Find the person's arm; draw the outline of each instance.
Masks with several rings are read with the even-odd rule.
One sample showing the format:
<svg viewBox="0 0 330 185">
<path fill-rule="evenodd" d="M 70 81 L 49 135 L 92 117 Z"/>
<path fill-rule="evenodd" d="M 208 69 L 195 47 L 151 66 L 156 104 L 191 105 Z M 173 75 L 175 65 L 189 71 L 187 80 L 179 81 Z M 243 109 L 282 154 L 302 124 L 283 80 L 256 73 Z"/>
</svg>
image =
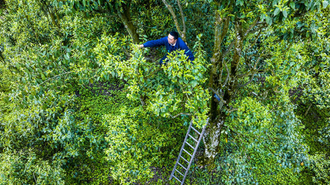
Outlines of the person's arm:
<svg viewBox="0 0 330 185">
<path fill-rule="evenodd" d="M 192 61 L 195 59 L 193 54 L 192 52 L 188 47 L 183 40 L 179 38 L 178 41 L 179 43 L 180 41 L 180 49 L 185 50 L 185 54 L 187 55 L 189 60 Z"/>
<path fill-rule="evenodd" d="M 163 37 L 163 38 L 156 40 L 152 40 L 147 42 L 142 45 L 139 46 L 141 47 L 155 47 L 163 45 L 165 45 L 167 41 L 167 37 Z"/>
</svg>

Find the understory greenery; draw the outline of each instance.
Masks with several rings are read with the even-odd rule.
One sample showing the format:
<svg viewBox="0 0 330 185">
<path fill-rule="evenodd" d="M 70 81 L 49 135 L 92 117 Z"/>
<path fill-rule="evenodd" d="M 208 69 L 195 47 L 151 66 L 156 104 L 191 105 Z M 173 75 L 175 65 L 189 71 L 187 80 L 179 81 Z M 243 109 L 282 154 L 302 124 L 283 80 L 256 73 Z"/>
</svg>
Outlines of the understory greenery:
<svg viewBox="0 0 330 185">
<path fill-rule="evenodd" d="M 199 131 L 209 121 L 202 142 L 186 179 L 186 184 L 330 184 L 330 39 L 330 5 L 328 0 L 317 0 L 313 1 L 297 0 L 248 1 L 240 0 L 217 1 L 211 0 L 112 0 L 108 1 L 98 0 L 60 0 L 0 0 L 0 184 L 176 184 L 168 180 L 191 120 Z M 149 48 L 139 49 L 138 44 L 165 36 L 172 30 L 176 30 L 194 53 L 195 61 L 188 61 L 182 50 L 168 54 L 168 65 L 159 66 L 158 61 L 166 52 L 161 48 Z"/>
</svg>

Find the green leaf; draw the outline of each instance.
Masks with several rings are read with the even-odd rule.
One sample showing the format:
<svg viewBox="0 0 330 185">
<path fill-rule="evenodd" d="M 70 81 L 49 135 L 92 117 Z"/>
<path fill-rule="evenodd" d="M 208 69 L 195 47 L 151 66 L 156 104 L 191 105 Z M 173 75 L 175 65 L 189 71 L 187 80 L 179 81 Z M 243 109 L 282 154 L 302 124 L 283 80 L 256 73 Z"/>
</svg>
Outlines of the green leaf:
<svg viewBox="0 0 330 185">
<path fill-rule="evenodd" d="M 45 77 L 43 73 L 41 73 L 41 76 L 42 80 L 45 80 Z"/>
<path fill-rule="evenodd" d="M 282 12 L 284 17 L 287 18 L 287 11 L 285 10 Z"/>
<path fill-rule="evenodd" d="M 291 1 L 293 2 L 290 2 L 290 7 L 293 9 L 295 9 L 295 2 Z"/>
<path fill-rule="evenodd" d="M 195 80 L 191 81 L 190 84 L 194 87 L 199 83 Z"/>
<path fill-rule="evenodd" d="M 272 24 L 272 20 L 271 17 L 267 16 L 266 18 L 266 22 L 269 26 L 270 25 Z"/>
<path fill-rule="evenodd" d="M 278 9 L 277 7 L 274 12 L 274 16 L 278 15 L 280 11 L 279 7 Z"/>
<path fill-rule="evenodd" d="M 326 8 L 328 5 L 329 4 L 327 0 L 324 0 L 323 3 L 323 8 Z"/>
</svg>

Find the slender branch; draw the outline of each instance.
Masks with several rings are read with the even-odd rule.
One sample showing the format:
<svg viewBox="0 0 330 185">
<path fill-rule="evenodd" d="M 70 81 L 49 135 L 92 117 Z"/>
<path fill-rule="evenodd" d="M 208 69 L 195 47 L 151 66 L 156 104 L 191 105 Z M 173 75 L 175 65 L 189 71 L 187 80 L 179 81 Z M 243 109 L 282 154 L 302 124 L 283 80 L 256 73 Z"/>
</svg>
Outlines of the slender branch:
<svg viewBox="0 0 330 185">
<path fill-rule="evenodd" d="M 236 108 L 231 110 L 227 113 L 229 114 L 229 113 L 239 110 Z"/>
<path fill-rule="evenodd" d="M 180 35 L 182 35 L 182 32 L 179 25 L 177 18 L 171 5 L 166 2 L 166 0 L 162 0 L 165 5 L 170 12 L 172 16 L 177 29 Z"/>
<path fill-rule="evenodd" d="M 260 29 L 258 34 L 253 44 L 251 45 L 250 46 L 248 49 L 249 50 L 255 45 L 259 38 L 261 34 L 261 29 Z"/>
<path fill-rule="evenodd" d="M 222 56 L 223 58 L 224 61 L 224 58 L 229 52 L 234 45 L 235 43 L 235 38 L 228 47 L 226 51 L 224 52 Z"/>
<path fill-rule="evenodd" d="M 312 105 L 311 103 L 304 115 L 305 116 L 306 116 Z"/>
<path fill-rule="evenodd" d="M 141 103 L 144 108 L 145 104 L 145 103 L 141 97 L 139 97 Z"/>
<path fill-rule="evenodd" d="M 255 20 L 246 31 L 243 36 L 243 39 L 248 35 L 251 30 L 255 27 L 258 22 L 259 18 Z"/>
<path fill-rule="evenodd" d="M 179 84 L 179 85 L 181 89 L 183 93 L 184 91 L 183 87 Z M 185 94 L 188 100 L 190 98 L 188 96 L 185 92 Z"/>
<path fill-rule="evenodd" d="M 178 114 L 174 116 L 172 116 L 171 114 L 169 115 L 173 118 L 179 117 L 177 116 L 184 115 L 191 116 L 191 114 L 189 113 L 180 113 Z"/>
<path fill-rule="evenodd" d="M 220 98 L 223 103 L 227 103 L 225 102 L 227 101 L 223 100 L 222 96 L 219 95 L 217 91 L 210 87 L 207 87 Z"/>
<path fill-rule="evenodd" d="M 218 81 L 219 81 L 220 87 L 222 82 L 222 81 L 223 67 L 221 67 L 221 70 Z"/>
<path fill-rule="evenodd" d="M 36 183 L 37 185 L 37 181 L 34 173 L 33 171 L 33 176 Z"/>
<path fill-rule="evenodd" d="M 225 81 L 225 82 L 222 87 L 224 87 L 227 83 L 229 79 L 230 75 L 228 67 L 226 63 L 227 62 L 224 62 L 227 72 L 227 77 Z"/>
<path fill-rule="evenodd" d="M 241 88 L 251 83 L 255 75 L 258 71 L 260 69 L 256 70 L 256 67 L 260 60 L 263 55 L 264 51 L 259 57 L 256 62 L 252 70 L 253 72 L 253 73 L 250 80 L 246 83 L 242 85 L 239 85 L 238 88 Z"/>
<path fill-rule="evenodd" d="M 5 65 L 5 60 L 3 56 L 2 57 L 2 52 L 0 50 L 0 56 L 1 60 Z"/>
<path fill-rule="evenodd" d="M 55 76 L 46 80 L 39 84 L 39 86 L 43 84 L 48 81 L 50 81 L 50 80 L 63 75 L 71 73 L 74 73 L 76 71 L 69 71 L 71 72 L 66 72 Z"/>
<path fill-rule="evenodd" d="M 183 32 L 181 36 L 184 41 L 186 42 L 186 27 L 184 17 L 183 11 L 180 3 L 180 0 L 177 0 L 178 5 L 180 10 L 181 17 L 183 26 Z"/>
<path fill-rule="evenodd" d="M 255 74 L 254 72 L 250 80 L 244 84 L 243 85 L 239 85 L 238 88 L 240 88 L 244 87 L 249 84 L 253 81 L 253 76 L 254 78 Z"/>
</svg>

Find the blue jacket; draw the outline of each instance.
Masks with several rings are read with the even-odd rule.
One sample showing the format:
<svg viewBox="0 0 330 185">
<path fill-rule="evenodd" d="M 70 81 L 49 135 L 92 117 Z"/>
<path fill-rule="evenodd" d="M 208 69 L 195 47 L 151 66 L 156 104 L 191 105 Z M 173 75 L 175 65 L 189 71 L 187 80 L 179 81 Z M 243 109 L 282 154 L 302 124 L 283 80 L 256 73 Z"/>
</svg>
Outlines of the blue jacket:
<svg viewBox="0 0 330 185">
<path fill-rule="evenodd" d="M 187 55 L 189 60 L 192 61 L 194 60 L 194 56 L 192 52 L 187 46 L 184 41 L 180 38 L 178 38 L 176 43 L 175 46 L 171 46 L 168 42 L 168 37 L 163 37 L 163 38 L 156 40 L 152 40 L 147 42 L 143 44 L 145 48 L 146 47 L 155 47 L 165 45 L 167 50 L 169 53 L 176 50 L 180 49 L 181 50 L 185 50 L 185 54 Z"/>
</svg>

